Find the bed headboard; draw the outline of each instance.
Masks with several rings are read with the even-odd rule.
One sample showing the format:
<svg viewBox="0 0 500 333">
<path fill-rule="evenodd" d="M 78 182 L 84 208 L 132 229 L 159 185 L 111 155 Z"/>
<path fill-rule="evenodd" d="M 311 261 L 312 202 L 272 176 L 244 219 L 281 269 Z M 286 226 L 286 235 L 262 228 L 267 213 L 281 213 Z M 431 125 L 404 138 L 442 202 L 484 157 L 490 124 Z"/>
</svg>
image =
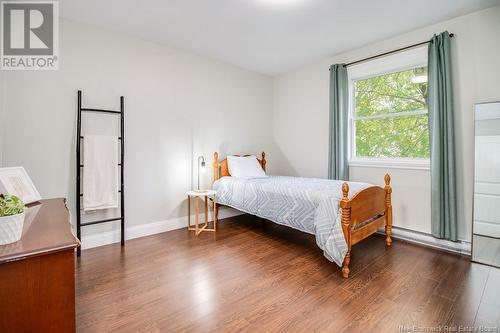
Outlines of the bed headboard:
<svg viewBox="0 0 500 333">
<path fill-rule="evenodd" d="M 220 178 L 226 176 L 231 176 L 229 172 L 227 161 L 227 157 L 221 161 L 219 161 L 219 159 L 218 152 L 214 152 L 214 156 L 213 169 L 214 167 L 213 180 L 214 182 Z M 266 168 L 266 165 L 265 152 L 261 152 L 261 159 L 257 159 L 262 167 L 262 168 L 265 172 Z M 248 155 L 232 155 L 235 156 L 251 156 L 247 154 Z"/>
</svg>

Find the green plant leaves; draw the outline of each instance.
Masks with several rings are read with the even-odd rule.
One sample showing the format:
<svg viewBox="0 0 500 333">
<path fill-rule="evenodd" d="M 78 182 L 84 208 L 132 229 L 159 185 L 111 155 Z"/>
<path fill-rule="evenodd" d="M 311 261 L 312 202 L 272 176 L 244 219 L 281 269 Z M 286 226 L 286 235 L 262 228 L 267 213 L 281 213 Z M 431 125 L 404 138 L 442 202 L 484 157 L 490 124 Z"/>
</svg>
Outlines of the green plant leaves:
<svg viewBox="0 0 500 333">
<path fill-rule="evenodd" d="M 381 75 L 360 80 L 355 82 L 355 110 L 356 126 L 355 131 L 356 157 L 391 158 L 429 158 L 430 154 L 429 143 L 428 118 L 426 113 L 408 114 L 412 112 L 427 110 L 427 80 L 416 81 L 415 77 L 427 76 L 427 67 L 421 67 L 403 71 Z"/>
<path fill-rule="evenodd" d="M 25 208 L 24 204 L 21 199 L 14 195 L 6 195 L 0 194 L 0 217 L 15 215 L 19 214 L 23 212 Z"/>
</svg>

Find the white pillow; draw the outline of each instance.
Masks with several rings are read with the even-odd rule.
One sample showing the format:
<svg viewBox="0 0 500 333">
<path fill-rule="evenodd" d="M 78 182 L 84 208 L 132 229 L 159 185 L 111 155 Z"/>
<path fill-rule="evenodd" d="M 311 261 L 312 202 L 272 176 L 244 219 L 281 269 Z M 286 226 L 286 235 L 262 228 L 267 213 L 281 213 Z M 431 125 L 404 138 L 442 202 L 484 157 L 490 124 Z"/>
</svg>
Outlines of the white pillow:
<svg viewBox="0 0 500 333">
<path fill-rule="evenodd" d="M 227 156 L 228 169 L 231 176 L 237 178 L 250 178 L 267 177 L 259 162 L 255 156 L 247 156 L 243 157 L 235 156 Z"/>
</svg>

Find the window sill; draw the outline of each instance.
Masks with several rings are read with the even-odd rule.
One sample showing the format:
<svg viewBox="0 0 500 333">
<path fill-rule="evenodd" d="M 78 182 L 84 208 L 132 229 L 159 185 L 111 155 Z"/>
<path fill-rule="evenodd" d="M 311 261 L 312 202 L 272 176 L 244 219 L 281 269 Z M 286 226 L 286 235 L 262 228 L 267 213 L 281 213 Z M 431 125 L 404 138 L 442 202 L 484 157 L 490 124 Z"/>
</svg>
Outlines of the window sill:
<svg viewBox="0 0 500 333">
<path fill-rule="evenodd" d="M 384 159 L 382 158 L 378 159 L 374 158 L 364 159 L 358 158 L 360 159 L 351 159 L 348 163 L 349 167 L 379 168 L 394 169 L 399 169 L 422 170 L 430 170 L 430 160 L 426 159 Z"/>
</svg>

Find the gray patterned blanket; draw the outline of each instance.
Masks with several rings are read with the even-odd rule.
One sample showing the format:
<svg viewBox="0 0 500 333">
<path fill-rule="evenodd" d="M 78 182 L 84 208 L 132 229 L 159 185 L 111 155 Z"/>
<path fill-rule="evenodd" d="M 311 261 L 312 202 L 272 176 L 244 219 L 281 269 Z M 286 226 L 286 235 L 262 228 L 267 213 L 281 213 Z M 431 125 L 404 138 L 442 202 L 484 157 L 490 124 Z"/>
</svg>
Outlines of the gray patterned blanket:
<svg viewBox="0 0 500 333">
<path fill-rule="evenodd" d="M 315 235 L 317 244 L 324 252 L 326 258 L 341 266 L 347 250 L 346 244 L 341 225 L 341 214 L 339 203 L 342 197 L 341 187 L 344 181 L 309 178 L 277 176 L 270 176 L 264 178 L 238 179 L 231 177 L 224 177 L 215 182 L 213 187 L 217 192 L 217 202 L 250 214 Z M 351 196 L 371 185 L 363 183 L 349 182 Z"/>
</svg>

